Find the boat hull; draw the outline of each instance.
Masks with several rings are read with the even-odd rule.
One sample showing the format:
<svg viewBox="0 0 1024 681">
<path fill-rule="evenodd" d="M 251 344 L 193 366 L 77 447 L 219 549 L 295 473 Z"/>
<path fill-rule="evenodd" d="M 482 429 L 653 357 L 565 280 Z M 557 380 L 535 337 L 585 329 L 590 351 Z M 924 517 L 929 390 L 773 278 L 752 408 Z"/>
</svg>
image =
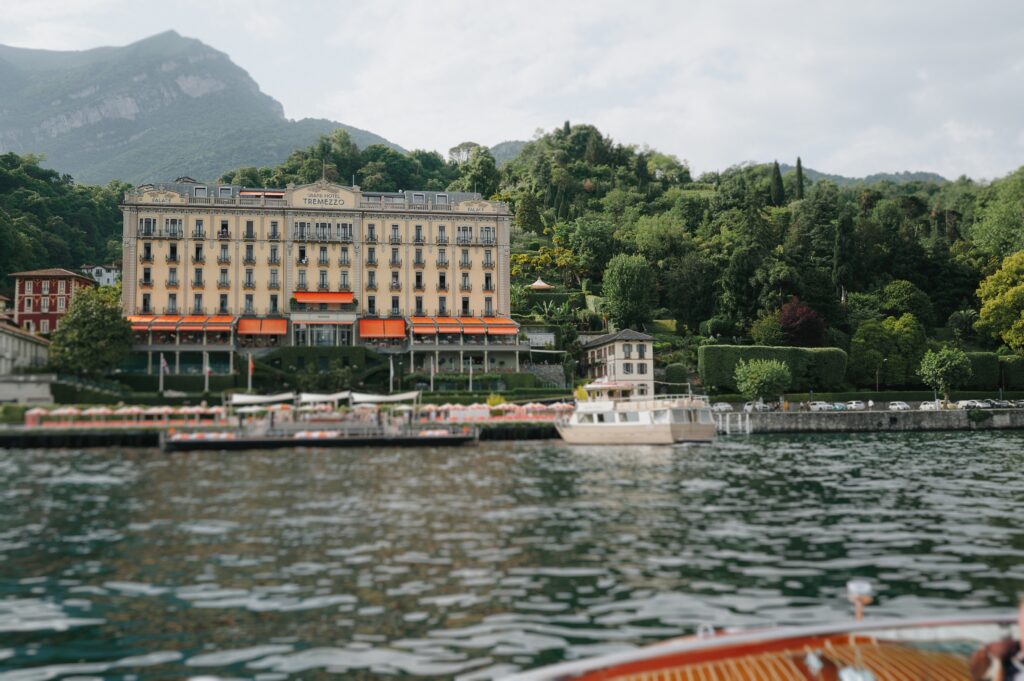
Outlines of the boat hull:
<svg viewBox="0 0 1024 681">
<path fill-rule="evenodd" d="M 638 444 L 663 445 L 690 442 L 711 442 L 715 439 L 716 428 L 714 424 L 647 424 L 637 425 L 625 424 L 579 425 L 556 421 L 556 428 L 563 440 L 571 444 L 632 445 Z"/>
</svg>

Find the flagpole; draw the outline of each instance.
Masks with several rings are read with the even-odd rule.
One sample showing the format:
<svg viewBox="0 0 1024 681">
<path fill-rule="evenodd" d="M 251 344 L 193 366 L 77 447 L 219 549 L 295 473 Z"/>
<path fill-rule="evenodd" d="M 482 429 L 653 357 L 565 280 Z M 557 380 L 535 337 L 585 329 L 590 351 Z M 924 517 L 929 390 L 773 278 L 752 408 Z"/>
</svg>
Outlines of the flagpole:
<svg viewBox="0 0 1024 681">
<path fill-rule="evenodd" d="M 208 351 L 203 351 L 204 369 L 203 368 L 204 375 L 204 394 L 209 393 L 209 378 L 210 372 Z"/>
<path fill-rule="evenodd" d="M 434 392 L 434 375 L 435 371 L 434 358 L 433 354 L 430 357 L 430 392 Z"/>
<path fill-rule="evenodd" d="M 473 364 L 472 357 L 470 357 L 469 378 L 469 391 L 472 392 L 473 390 Z"/>
<path fill-rule="evenodd" d="M 253 360 L 252 354 L 250 351 L 248 358 L 248 369 L 247 390 L 250 394 L 252 391 Z"/>
<path fill-rule="evenodd" d="M 159 374 L 159 380 L 158 393 L 162 395 L 164 388 L 164 371 L 165 361 L 163 353 L 160 353 Z"/>
</svg>

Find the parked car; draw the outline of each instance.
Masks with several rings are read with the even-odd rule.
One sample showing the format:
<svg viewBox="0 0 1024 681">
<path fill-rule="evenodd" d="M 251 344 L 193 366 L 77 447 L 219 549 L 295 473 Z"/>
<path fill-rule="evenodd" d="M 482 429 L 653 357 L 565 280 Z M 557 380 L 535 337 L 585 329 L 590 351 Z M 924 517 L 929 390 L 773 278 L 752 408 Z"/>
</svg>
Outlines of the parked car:
<svg viewBox="0 0 1024 681">
<path fill-rule="evenodd" d="M 925 411 L 936 411 L 939 409 L 938 405 L 936 401 L 926 401 L 919 404 L 919 409 Z"/>
<path fill-rule="evenodd" d="M 866 409 L 866 405 L 863 401 L 857 400 L 851 400 L 846 403 L 846 408 L 849 410 L 862 410 Z"/>
<path fill-rule="evenodd" d="M 744 406 L 744 412 L 749 413 L 754 411 L 763 412 L 771 411 L 773 408 L 771 404 L 760 402 L 746 402 Z"/>
<path fill-rule="evenodd" d="M 902 401 L 892 401 L 888 403 L 888 409 L 892 411 L 904 411 L 911 410 L 911 407 L 906 402 Z"/>
<path fill-rule="evenodd" d="M 1000 399 L 993 399 L 987 401 L 992 403 L 993 408 L 998 408 L 1003 409 L 1012 407 L 1009 401 Z"/>
<path fill-rule="evenodd" d="M 984 408 L 979 401 L 975 400 L 961 400 L 956 403 L 956 407 L 959 409 L 973 409 Z"/>
<path fill-rule="evenodd" d="M 814 401 L 809 404 L 810 411 L 832 411 L 832 404 L 822 401 Z"/>
<path fill-rule="evenodd" d="M 843 402 L 836 402 L 831 404 L 831 409 L 834 411 L 846 411 L 848 408 L 847 404 Z"/>
<path fill-rule="evenodd" d="M 715 412 L 729 412 L 733 411 L 733 407 L 730 403 L 724 402 L 717 402 L 712 405 L 712 410 Z"/>
</svg>

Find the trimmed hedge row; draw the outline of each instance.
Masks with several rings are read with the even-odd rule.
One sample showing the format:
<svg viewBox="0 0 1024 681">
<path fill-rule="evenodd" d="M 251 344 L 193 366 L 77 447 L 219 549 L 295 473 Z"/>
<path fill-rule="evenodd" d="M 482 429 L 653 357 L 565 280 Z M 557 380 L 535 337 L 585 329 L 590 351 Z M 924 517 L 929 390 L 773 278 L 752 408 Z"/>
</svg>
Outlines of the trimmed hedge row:
<svg viewBox="0 0 1024 681">
<path fill-rule="evenodd" d="M 971 363 L 972 375 L 967 384 L 961 387 L 966 389 L 989 390 L 998 389 L 1000 382 L 1000 365 L 998 356 L 992 352 L 968 352 L 966 354 Z"/>
<path fill-rule="evenodd" d="M 736 365 L 740 360 L 767 359 L 780 360 L 788 366 L 793 377 L 792 390 L 837 390 L 843 387 L 847 361 L 847 353 L 837 348 L 814 348 L 763 346 L 705 345 L 698 348 L 698 371 L 705 385 L 720 390 L 736 390 L 734 375 Z"/>
<path fill-rule="evenodd" d="M 1024 390 L 1024 357 L 1013 356 L 999 358 L 1003 387 L 1010 390 Z"/>
</svg>

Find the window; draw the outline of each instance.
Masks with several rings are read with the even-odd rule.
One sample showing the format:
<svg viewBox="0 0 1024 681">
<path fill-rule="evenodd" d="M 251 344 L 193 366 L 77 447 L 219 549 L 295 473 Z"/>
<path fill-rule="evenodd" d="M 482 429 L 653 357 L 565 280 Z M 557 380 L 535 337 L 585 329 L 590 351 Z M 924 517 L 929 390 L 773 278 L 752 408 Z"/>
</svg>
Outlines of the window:
<svg viewBox="0 0 1024 681">
<path fill-rule="evenodd" d="M 222 220 L 220 223 L 219 237 L 224 238 L 228 238 L 230 233 L 229 230 L 229 222 L 226 220 Z"/>
<path fill-rule="evenodd" d="M 418 203 L 420 204 L 425 202 L 425 195 L 422 193 L 413 193 L 413 203 Z"/>
<path fill-rule="evenodd" d="M 142 236 L 155 236 L 156 218 L 140 218 L 139 224 L 140 234 Z"/>
<path fill-rule="evenodd" d="M 416 225 L 414 229 L 415 231 L 414 235 L 414 239 L 416 243 L 420 243 L 423 241 L 422 232 L 422 225 Z"/>
<path fill-rule="evenodd" d="M 196 262 L 201 262 L 204 260 L 203 251 L 203 244 L 196 244 L 194 251 L 194 256 L 193 260 Z"/>
<path fill-rule="evenodd" d="M 219 312 L 223 314 L 227 313 L 228 307 L 228 298 L 227 294 L 220 294 L 219 299 Z"/>
<path fill-rule="evenodd" d="M 194 294 L 194 299 L 193 312 L 197 314 L 203 314 L 203 298 L 202 294 Z M 148 305 L 148 294 L 144 298 L 144 304 Z"/>
<path fill-rule="evenodd" d="M 438 230 L 438 235 L 437 239 L 439 244 L 447 243 L 446 229 L 444 225 L 439 225 Z"/>
<path fill-rule="evenodd" d="M 643 362 L 639 362 L 638 364 L 637 362 L 637 373 L 640 374 L 646 374 L 647 372 L 647 364 Z"/>
<path fill-rule="evenodd" d="M 391 225 L 391 243 L 400 243 L 399 225 Z"/>
<path fill-rule="evenodd" d="M 367 263 L 372 265 L 376 265 L 376 255 L 375 248 L 371 247 L 367 249 Z"/>
<path fill-rule="evenodd" d="M 447 315 L 447 299 L 444 297 L 440 297 L 438 301 L 439 305 L 438 312 L 439 316 L 443 316 Z"/>
<path fill-rule="evenodd" d="M 623 345 L 623 356 L 627 358 L 631 357 L 632 349 L 632 344 L 627 343 Z"/>
<path fill-rule="evenodd" d="M 488 272 L 489 273 L 485 273 L 484 286 L 484 291 L 493 291 L 493 285 L 492 274 Z"/>
<path fill-rule="evenodd" d="M 178 251 L 177 244 L 171 244 L 169 247 L 169 254 L 167 258 L 168 262 L 176 262 L 178 259 Z"/>
<path fill-rule="evenodd" d="M 279 238 L 279 229 L 277 221 L 271 221 L 270 226 L 270 233 L 269 238 L 275 239 Z"/>
<path fill-rule="evenodd" d="M 462 307 L 462 314 L 466 316 L 470 315 L 470 300 L 468 297 L 464 297 L 461 299 Z"/>
<path fill-rule="evenodd" d="M 491 297 L 487 297 L 484 299 L 485 311 L 485 316 L 493 316 L 493 306 Z"/>
<path fill-rule="evenodd" d="M 248 262 L 255 262 L 254 252 L 254 248 L 252 244 L 247 244 L 245 252 L 245 260 Z"/>
<path fill-rule="evenodd" d="M 278 297 L 275 293 L 270 296 L 270 303 L 269 314 L 277 314 L 279 310 L 278 305 Z"/>
<path fill-rule="evenodd" d="M 26 281 L 24 285 L 24 292 L 27 296 L 33 294 L 33 281 Z"/>
<path fill-rule="evenodd" d="M 319 270 L 319 288 L 324 289 L 329 288 L 328 281 L 328 274 L 327 270 Z"/>
<path fill-rule="evenodd" d="M 199 286 L 203 286 L 203 268 L 196 268 L 194 271 L 194 284 Z"/>
<path fill-rule="evenodd" d="M 462 273 L 461 278 L 461 288 L 465 290 L 470 289 L 469 275 L 468 273 Z"/>
<path fill-rule="evenodd" d="M 57 310 L 63 312 L 66 308 L 66 298 L 60 296 L 57 300 Z"/>
<path fill-rule="evenodd" d="M 148 284 L 152 282 L 151 275 L 151 268 L 147 267 L 143 269 L 143 282 Z"/>
<path fill-rule="evenodd" d="M 220 271 L 219 283 L 225 285 L 229 284 L 228 271 L 226 268 L 221 268 Z"/>
<path fill-rule="evenodd" d="M 307 264 L 308 261 L 307 258 L 306 250 L 305 246 L 300 246 L 298 250 L 298 258 L 299 264 Z"/>
<path fill-rule="evenodd" d="M 299 221 L 295 223 L 293 231 L 294 238 L 299 239 L 303 239 L 307 238 L 309 231 L 309 223 L 305 221 Z"/>
<path fill-rule="evenodd" d="M 255 286 L 254 277 L 254 269 L 246 269 L 245 274 L 244 285 L 249 288 L 253 288 Z"/>
<path fill-rule="evenodd" d="M 315 224 L 316 234 L 317 238 L 323 240 L 329 239 L 331 234 L 331 222 L 318 222 Z"/>
<path fill-rule="evenodd" d="M 168 235 L 176 238 L 182 236 L 183 228 L 183 224 L 181 218 L 167 218 L 165 221 L 165 230 Z"/>
<path fill-rule="evenodd" d="M 636 346 L 638 358 L 643 359 L 645 358 L 646 350 L 646 345 L 641 343 Z"/>
<path fill-rule="evenodd" d="M 44 319 L 40 321 L 40 333 L 45 334 L 49 333 L 49 320 Z"/>
<path fill-rule="evenodd" d="M 368 274 L 367 286 L 370 288 L 376 288 L 376 271 L 369 271 Z"/>
<path fill-rule="evenodd" d="M 272 288 L 276 288 L 279 287 L 279 270 L 275 269 L 271 269 L 270 272 L 269 286 Z"/>
<path fill-rule="evenodd" d="M 245 314 L 254 314 L 253 295 L 251 294 L 246 294 L 244 303 L 245 307 Z"/>
<path fill-rule="evenodd" d="M 446 273 L 440 271 L 439 275 L 439 279 L 438 288 L 441 290 L 446 290 L 447 288 Z"/>
<path fill-rule="evenodd" d="M 420 247 L 415 250 L 414 260 L 414 264 L 419 265 L 424 264 L 423 255 L 423 251 Z"/>
<path fill-rule="evenodd" d="M 220 197 L 226 197 L 230 198 L 232 194 L 231 187 L 219 187 L 219 193 Z"/>
<path fill-rule="evenodd" d="M 318 264 L 323 265 L 329 264 L 327 249 L 324 245 L 319 248 L 319 253 Z"/>
<path fill-rule="evenodd" d="M 40 311 L 46 313 L 44 312 L 49 312 L 49 305 L 50 299 L 47 297 L 42 297 L 40 303 Z"/>
<path fill-rule="evenodd" d="M 393 317 L 399 315 L 399 296 L 391 296 L 391 313 Z"/>
<path fill-rule="evenodd" d="M 446 249 L 442 248 L 438 250 L 438 265 L 443 266 L 447 265 L 447 260 Z"/>
<path fill-rule="evenodd" d="M 229 262 L 229 257 L 228 248 L 226 244 L 222 244 L 220 248 L 220 252 L 219 259 L 223 262 Z"/>
<path fill-rule="evenodd" d="M 207 186 L 194 186 L 194 196 L 198 198 L 207 198 Z"/>
<path fill-rule="evenodd" d="M 280 262 L 279 251 L 278 246 L 274 245 L 270 247 L 269 259 L 268 259 L 270 264 L 276 264 Z"/>
<path fill-rule="evenodd" d="M 25 327 L 27 331 L 31 333 L 34 329 L 33 323 L 30 319 L 28 322 L 27 320 Z"/>
<path fill-rule="evenodd" d="M 489 266 L 493 265 L 492 252 L 489 248 L 484 253 L 484 265 Z"/>
<path fill-rule="evenodd" d="M 304 289 L 307 285 L 306 276 L 306 270 L 299 270 L 298 273 L 298 283 L 297 281 L 299 287 Z"/>
<path fill-rule="evenodd" d="M 367 239 L 369 241 L 376 241 L 376 237 L 375 224 L 368 224 Z"/>
<path fill-rule="evenodd" d="M 204 223 L 202 219 L 196 219 L 195 224 L 193 235 L 194 238 L 204 238 Z"/>
<path fill-rule="evenodd" d="M 341 290 L 349 290 L 349 271 L 341 271 Z"/>
<path fill-rule="evenodd" d="M 423 306 L 423 296 L 415 296 L 415 314 L 420 315 L 424 315 Z"/>
<path fill-rule="evenodd" d="M 168 285 L 177 285 L 178 281 L 177 274 L 177 267 L 171 267 L 168 271 Z"/>
<path fill-rule="evenodd" d="M 416 271 L 414 281 L 415 285 L 415 289 L 419 290 L 423 290 L 423 275 L 421 271 Z"/>
<path fill-rule="evenodd" d="M 373 315 L 377 314 L 376 313 L 375 300 L 375 296 L 367 296 L 367 308 L 368 314 Z"/>
<path fill-rule="evenodd" d="M 633 374 L 633 366 L 631 362 L 622 363 L 623 374 Z"/>
<path fill-rule="evenodd" d="M 469 253 L 468 249 L 462 249 L 461 252 L 460 264 L 465 265 L 469 265 Z"/>
<path fill-rule="evenodd" d="M 177 301 L 176 294 L 168 294 L 168 308 L 167 310 L 168 314 L 177 314 Z"/>
<path fill-rule="evenodd" d="M 49 294 L 50 290 L 50 280 L 45 280 L 41 282 L 41 293 L 44 295 Z"/>
<path fill-rule="evenodd" d="M 391 273 L 391 285 L 394 289 L 399 286 L 399 274 L 396 270 Z"/>
<path fill-rule="evenodd" d="M 350 264 L 349 251 L 348 246 L 341 247 L 340 265 L 346 266 Z"/>
<path fill-rule="evenodd" d="M 400 265 L 399 252 L 399 248 L 391 248 L 391 255 L 390 264 L 394 266 L 396 265 Z"/>
</svg>

